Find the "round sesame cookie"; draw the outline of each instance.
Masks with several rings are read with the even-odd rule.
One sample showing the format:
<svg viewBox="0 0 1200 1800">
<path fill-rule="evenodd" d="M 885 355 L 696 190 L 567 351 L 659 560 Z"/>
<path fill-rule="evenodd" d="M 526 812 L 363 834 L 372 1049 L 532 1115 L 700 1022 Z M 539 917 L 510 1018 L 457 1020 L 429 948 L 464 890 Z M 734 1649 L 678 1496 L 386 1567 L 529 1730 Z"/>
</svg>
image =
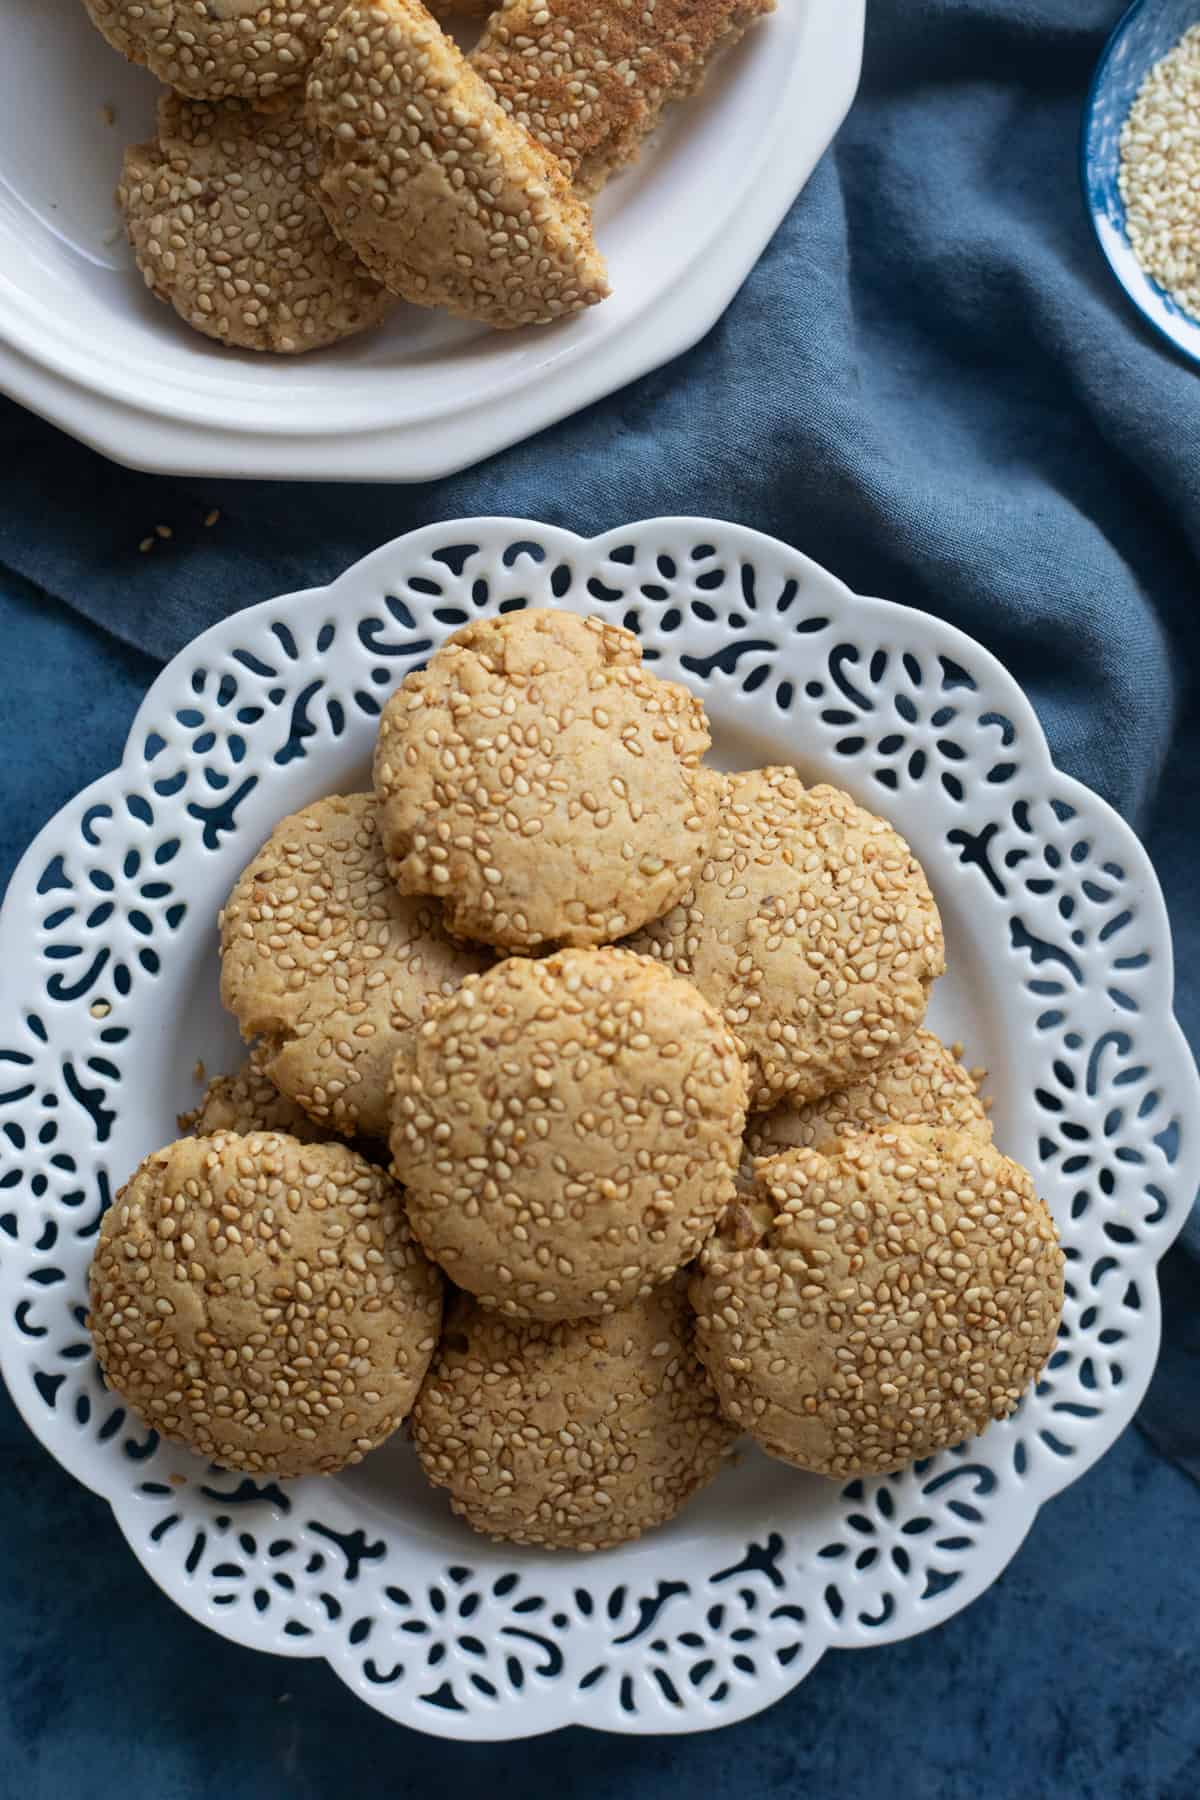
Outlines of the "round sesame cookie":
<svg viewBox="0 0 1200 1800">
<path fill-rule="evenodd" d="M 90 1272 L 91 1330 L 105 1380 L 160 1434 L 229 1469 L 280 1476 L 330 1473 L 360 1458 L 391 1434 L 408 1414 L 437 1342 L 441 1313 L 442 1279 L 412 1239 L 399 1191 L 386 1175 L 342 1144 L 306 1145 L 281 1133 L 224 1134 L 176 1142 L 144 1160 L 103 1217 Z"/>
<path fill-rule="evenodd" d="M 564 167 L 503 110 L 493 94 L 419 0 L 362 0 L 347 7 L 327 37 L 308 79 L 309 112 L 326 151 L 321 196 L 333 228 L 392 291 L 419 305 L 444 307 L 457 316 L 504 328 L 556 320 L 600 302 L 609 294 L 605 266 L 593 240 L 589 210 L 572 189 Z"/>
<path fill-rule="evenodd" d="M 551 1324 L 511 1322 L 485 1310 L 464 1294 L 451 1301 L 441 1343 L 413 1411 L 411 1430 L 428 1479 L 448 1491 L 454 1512 L 483 1535 L 524 1545 L 590 1551 L 625 1543 L 673 1517 L 691 1496 L 717 1473 L 736 1433 L 721 1417 L 710 1380 L 695 1353 L 691 1315 L 678 1280 L 605 1317 Z"/>
<path fill-rule="evenodd" d="M 703 1253 L 689 1293 L 697 1315 L 697 1344 L 727 1415 L 771 1454 L 804 1469 L 841 1479 L 890 1471 L 971 1437 L 1012 1411 L 1053 1350 L 1063 1302 L 1063 1259 L 1052 1220 L 1025 1169 L 970 1134 L 907 1126 L 848 1138 L 828 1154 L 797 1148 L 757 1164 L 755 1195 L 730 1207 Z"/>
<path fill-rule="evenodd" d="M 799 1105 L 859 1079 L 897 1052 L 923 1020 L 932 981 L 945 970 L 941 921 L 922 869 L 904 840 L 885 822 L 830 785 L 806 788 L 792 768 L 771 767 L 727 776 L 716 839 L 694 885 L 675 908 L 627 940 L 630 948 L 656 957 L 696 983 L 736 1033 L 750 1069 L 751 1109 L 763 1111 L 786 1097 Z"/>
<path fill-rule="evenodd" d="M 643 667 L 638 639 L 621 627 L 555 610 L 535 609 L 473 623 L 451 637 L 424 670 L 407 678 L 384 707 L 375 753 L 374 776 L 390 870 L 402 892 L 440 895 L 451 930 L 510 950 L 537 951 L 557 945 L 592 945 L 612 941 L 675 904 L 696 877 L 715 832 L 720 780 L 699 763 L 711 739 L 702 706 L 684 689 L 656 678 Z"/>
<path fill-rule="evenodd" d="M 242 101 L 200 102 L 168 93 L 159 101 L 159 137 L 126 150 L 118 196 L 135 257 L 147 286 L 195 329 L 229 346 L 288 354 L 321 348 L 381 322 L 396 302 L 331 230 L 314 195 L 320 160 L 301 113 L 288 107 L 261 114 Z"/>
<path fill-rule="evenodd" d="M 992 1126 L 975 1078 L 946 1044 L 930 1031 L 917 1030 L 900 1052 L 859 1080 L 809 1103 L 794 1105 L 787 1100 L 769 1112 L 748 1119 L 744 1146 L 750 1157 L 767 1157 L 796 1146 L 826 1151 L 849 1131 L 886 1129 L 894 1125 L 919 1124 L 957 1130 L 986 1143 L 992 1139 Z"/>
<path fill-rule="evenodd" d="M 443 929 L 436 901 L 400 895 L 387 875 L 373 795 L 326 798 L 283 820 L 241 875 L 221 917 L 221 997 L 247 1040 L 258 1039 L 254 1059 L 272 1083 L 314 1119 L 343 1136 L 387 1137 L 390 1068 L 398 1047 L 421 1019 L 427 1000 L 451 993 L 463 976 L 481 970 L 489 959 L 476 949 L 453 943 Z"/>
<path fill-rule="evenodd" d="M 694 988 L 654 963 L 618 949 L 565 950 L 540 962 L 516 957 L 464 982 L 455 995 L 430 1007 L 425 1023 L 406 1039 L 396 1057 L 391 1139 L 393 1169 L 405 1183 L 412 1229 L 457 1285 L 510 1317 L 559 1320 L 612 1312 L 649 1292 L 694 1256 L 733 1192 L 744 1118 L 745 1077 L 732 1036 Z"/>
<path fill-rule="evenodd" d="M 341 9 L 341 0 L 83 0 L 90 17 L 107 41 L 130 61 L 147 67 L 160 81 L 184 95 L 204 99 L 240 97 L 264 102 L 299 85 L 327 28 Z"/>
</svg>

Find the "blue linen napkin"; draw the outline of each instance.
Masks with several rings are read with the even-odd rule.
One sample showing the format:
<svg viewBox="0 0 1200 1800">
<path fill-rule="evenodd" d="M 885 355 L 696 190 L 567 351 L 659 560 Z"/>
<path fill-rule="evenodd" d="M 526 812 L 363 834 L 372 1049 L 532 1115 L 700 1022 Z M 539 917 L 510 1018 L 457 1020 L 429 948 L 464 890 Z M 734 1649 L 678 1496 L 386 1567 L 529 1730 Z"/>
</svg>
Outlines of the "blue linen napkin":
<svg viewBox="0 0 1200 1800">
<path fill-rule="evenodd" d="M 1080 110 L 1092 67 L 1121 9 L 1113 0 L 871 0 L 863 89 L 850 120 L 725 317 L 692 352 L 621 393 L 477 468 L 432 486 L 406 489 L 178 481 L 127 473 L 0 401 L 0 595 L 10 678 L 0 694 L 0 743 L 6 767 L 2 876 L 35 828 L 84 781 L 110 766 L 153 669 L 209 622 L 255 600 L 327 579 L 386 538 L 430 520 L 490 512 L 533 515 L 590 534 L 651 513 L 700 512 L 739 520 L 795 543 L 859 588 L 943 614 L 996 651 L 1033 699 L 1059 764 L 1106 796 L 1147 839 L 1172 907 L 1180 1012 L 1193 1045 L 1200 1043 L 1200 730 L 1194 696 L 1200 657 L 1200 377 L 1141 325 L 1103 266 L 1081 210 L 1075 168 Z M 835 1746 L 820 1734 L 830 1694 L 867 1714 L 922 1781 L 899 1791 L 943 1796 L 1013 1792 L 1192 1795 L 1200 1694 L 1169 1646 L 1120 1698 L 1115 1675 L 1140 1666 L 1121 1636 L 1122 1598 L 1115 1594 L 1072 1593 L 1054 1630 L 1026 1632 L 1025 1606 L 1042 1608 L 1073 1531 L 1098 1533 L 1105 1509 L 1137 1533 L 1139 1496 L 1155 1510 L 1155 1541 L 1181 1547 L 1171 1580 L 1132 1551 L 1120 1573 L 1164 1621 L 1172 1604 L 1200 1611 L 1193 1489 L 1130 1438 L 1076 1491 L 1050 1508 L 986 1628 L 959 1620 L 938 1639 L 823 1665 L 821 1706 L 807 1689 L 741 1738 L 757 1746 L 749 1763 L 689 1747 L 655 1760 L 628 1752 L 647 1788 L 688 1771 L 718 1793 L 789 1792 L 800 1781 L 857 1791 L 873 1778 L 876 1730 Z M 1165 1357 L 1140 1421 L 1156 1444 L 1200 1481 L 1200 1261 L 1176 1251 L 1164 1269 Z M 345 1729 L 351 1714 L 300 1666 L 293 1680 L 231 1653 L 263 1707 L 285 1689 L 313 1703 L 312 1717 L 277 1725 L 278 1789 L 249 1785 L 224 1753 L 204 1778 L 203 1792 L 328 1792 L 338 1764 L 320 1748 L 320 1721 Z M 33 1605 L 29 1584 L 0 1631 L 34 1667 L 0 1679 L 47 1795 L 70 1791 L 52 1750 L 55 1696 L 20 1604 Z M 554 1752 L 502 1766 L 512 1791 L 604 1792 L 626 1765 L 587 1744 L 593 1782 L 578 1789 Z M 1057 1682 L 1068 1719 L 1058 1730 L 1032 1708 L 1027 1747 L 980 1721 L 978 1695 L 996 1695 L 1013 1710 Z M 188 1669 L 203 1646 L 139 1587 L 144 1630 L 174 1635 L 171 1669 Z M 138 1765 L 202 1791 L 177 1737 Z M 121 1605 L 119 1577 L 69 1565 L 87 1606 Z M 946 1730 L 930 1743 L 905 1680 L 935 1686 Z M 42 1603 L 52 1644 L 68 1654 L 72 1601 L 60 1590 Z M 1084 1743 L 1068 1722 L 1096 1679 L 1104 1695 L 1103 1722 Z M 443 1750 L 414 1766 L 413 1791 L 425 1768 L 483 1769 L 471 1752 Z M 120 1693 L 100 1670 L 93 1683 L 115 1715 Z M 143 555 L 137 546 L 161 521 L 174 533 Z M 1028 1681 L 1008 1678 L 1018 1642 Z M 384 1728 L 354 1723 L 382 1751 Z M 161 1693 L 154 1667 L 143 1658 L 140 1677 Z M 1200 1260 L 1200 1214 L 1186 1240 Z M 989 1774 L 970 1760 L 986 1743 Z"/>
</svg>

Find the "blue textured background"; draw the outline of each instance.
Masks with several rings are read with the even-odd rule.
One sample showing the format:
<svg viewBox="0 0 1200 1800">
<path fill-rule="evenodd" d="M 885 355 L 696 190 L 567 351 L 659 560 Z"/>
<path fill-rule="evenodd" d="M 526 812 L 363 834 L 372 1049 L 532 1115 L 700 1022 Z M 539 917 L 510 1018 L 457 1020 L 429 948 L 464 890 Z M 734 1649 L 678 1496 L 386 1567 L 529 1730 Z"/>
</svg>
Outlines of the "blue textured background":
<svg viewBox="0 0 1200 1800">
<path fill-rule="evenodd" d="M 243 604 L 332 576 L 354 557 L 414 524 L 471 512 L 527 513 L 588 533 L 661 511 L 726 515 L 791 540 L 860 588 L 944 614 L 989 645 L 1027 687 L 1061 764 L 1111 799 L 1150 842 L 1174 914 L 1182 1021 L 1200 1040 L 1200 741 L 1194 695 L 1200 648 L 1200 379 L 1139 325 L 1098 258 L 1083 215 L 1074 174 L 1080 110 L 1091 68 L 1120 9 L 1108 0 L 872 0 L 865 84 L 852 118 L 728 314 L 699 347 L 635 387 L 475 470 L 429 489 L 297 488 L 169 481 L 122 472 L 0 400 L 0 753 L 4 774 L 0 877 L 59 804 L 117 760 L 134 706 L 162 660 L 211 620 Z M 227 1646 L 175 1612 L 134 1564 L 105 1508 L 59 1471 L 0 1400 L 0 1793 L 29 1799 L 321 1796 L 367 1785 L 399 1796 L 487 1781 L 501 1798 L 542 1793 L 635 1800 L 701 1787 L 714 1799 L 888 1792 L 947 1800 L 1016 1795 L 1192 1800 L 1200 1790 L 1200 1557 L 1200 1305 L 1198 1264 L 1181 1249 L 1165 1265 L 1166 1353 L 1141 1421 L 1094 1471 L 1047 1508 L 995 1589 L 938 1633 L 866 1654 L 831 1654 L 802 1688 L 766 1715 L 708 1738 L 650 1741 L 571 1734 L 522 1746 L 456 1747 L 402 1732 L 358 1706 L 322 1666 L 275 1661 Z M 137 544 L 162 521 L 175 535 L 142 556 Z M 367 1774 L 347 1782 L 347 1752 Z"/>
</svg>

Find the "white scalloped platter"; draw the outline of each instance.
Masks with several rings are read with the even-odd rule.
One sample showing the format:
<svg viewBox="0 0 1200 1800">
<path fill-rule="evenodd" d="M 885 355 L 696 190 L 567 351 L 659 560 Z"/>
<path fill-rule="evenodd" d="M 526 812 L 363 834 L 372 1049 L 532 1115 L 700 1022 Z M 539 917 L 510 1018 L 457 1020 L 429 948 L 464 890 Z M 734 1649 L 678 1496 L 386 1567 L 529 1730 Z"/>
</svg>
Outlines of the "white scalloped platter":
<svg viewBox="0 0 1200 1800">
<path fill-rule="evenodd" d="M 600 398 L 690 348 L 725 310 L 833 136 L 851 103 L 861 67 L 864 0 L 786 0 L 715 64 L 700 96 L 668 113 L 637 165 L 606 188 L 595 209 L 597 240 L 609 263 L 612 297 L 586 314 L 550 327 L 496 333 L 417 308 L 401 307 L 381 329 L 293 359 L 228 351 L 190 329 L 150 296 L 134 267 L 112 199 L 124 146 L 152 135 L 158 85 L 146 72 L 127 65 L 92 28 L 80 0 L 0 0 L 0 389 L 116 460 L 156 472 L 229 477 L 411 481 L 433 478 L 470 465 Z"/>
<path fill-rule="evenodd" d="M 257 605 L 204 633 L 163 671 L 137 713 L 122 766 L 86 790 L 46 827 L 15 873 L 0 926 L 4 1035 L 0 1043 L 0 1350 L 5 1379 L 30 1426 L 68 1470 L 108 1500 L 136 1557 L 180 1606 L 233 1641 L 288 1655 L 323 1656 L 362 1699 L 397 1721 L 448 1736 L 496 1740 L 578 1723 L 632 1733 L 705 1729 L 755 1713 L 800 1681 L 827 1648 L 879 1644 L 933 1627 L 982 1592 L 1012 1558 L 1042 1503 L 1085 1471 L 1129 1422 L 1151 1375 L 1160 1334 L 1155 1265 L 1183 1223 L 1200 1174 L 1200 1082 L 1172 1012 L 1172 952 L 1162 898 L 1143 849 L 1107 805 L 1053 767 L 1035 715 L 1009 675 L 979 646 L 939 620 L 851 591 L 796 551 L 739 527 L 691 519 L 644 521 L 590 542 L 525 520 L 483 519 L 432 526 L 378 550 L 332 585 Z M 895 1476 L 836 1486 L 745 1450 L 673 1524 L 633 1546 L 584 1558 L 493 1546 L 454 1520 L 400 1438 L 334 1479 L 261 1484 L 214 1470 L 152 1436 L 102 1387 L 85 1326 L 86 1270 L 102 1207 L 145 1153 L 176 1136 L 175 1115 L 197 1099 L 196 1060 L 215 1073 L 238 1058 L 236 1031 L 219 1009 L 216 913 L 234 879 L 279 817 L 319 796 L 364 783 L 381 701 L 459 623 L 530 603 L 593 612 L 636 628 L 654 668 L 702 696 L 726 767 L 787 760 L 891 817 L 925 864 L 946 924 L 949 970 L 935 992 L 930 1022 L 986 1068 L 999 1145 L 1032 1167 L 1066 1245 L 1068 1292 L 1059 1345 L 1035 1394 L 981 1438 Z"/>
</svg>

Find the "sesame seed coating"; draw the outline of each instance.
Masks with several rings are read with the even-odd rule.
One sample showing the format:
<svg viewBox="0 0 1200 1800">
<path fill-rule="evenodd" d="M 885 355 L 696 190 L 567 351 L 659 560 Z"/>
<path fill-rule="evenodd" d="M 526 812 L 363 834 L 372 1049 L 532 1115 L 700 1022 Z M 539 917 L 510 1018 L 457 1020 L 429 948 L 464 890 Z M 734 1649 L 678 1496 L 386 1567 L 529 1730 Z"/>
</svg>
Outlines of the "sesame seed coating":
<svg viewBox="0 0 1200 1800">
<path fill-rule="evenodd" d="M 238 880 L 221 918 L 221 994 L 246 1039 L 259 1039 L 255 1058 L 270 1080 L 309 1115 L 342 1135 L 388 1136 L 388 1085 L 395 1051 L 421 1018 L 428 999 L 451 993 L 463 976 L 486 966 L 486 955 L 452 942 L 443 929 L 437 902 L 399 895 L 387 875 L 373 795 L 327 798 L 283 820 Z"/>
<path fill-rule="evenodd" d="M 508 0 L 492 16 L 470 61 L 509 113 L 562 161 L 579 191 L 594 193 L 619 169 L 636 158 L 646 134 L 655 128 L 665 103 L 686 98 L 701 87 L 713 56 L 738 40 L 756 19 L 774 10 L 775 0 L 610 0 Z"/>
<path fill-rule="evenodd" d="M 690 1497 L 716 1474 L 736 1435 L 719 1413 L 713 1388 L 694 1350 L 691 1316 L 679 1281 L 607 1317 L 552 1324 L 515 1324 L 486 1311 L 464 1294 L 451 1301 L 442 1341 L 414 1408 L 411 1432 L 428 1479 L 449 1491 L 453 1511 L 479 1533 L 518 1544 L 589 1551 L 627 1542 L 673 1517 Z"/>
<path fill-rule="evenodd" d="M 856 1080 L 899 1050 L 924 1017 L 931 982 L 945 970 L 941 922 L 923 872 L 904 840 L 886 823 L 831 786 L 805 787 L 791 767 L 772 767 L 726 776 L 717 836 L 696 883 L 673 910 L 627 940 L 630 948 L 652 955 L 696 982 L 737 1035 L 751 1070 L 751 1108 L 762 1111 L 785 1097 L 802 1104 Z"/>
<path fill-rule="evenodd" d="M 412 1239 L 399 1191 L 386 1175 L 342 1144 L 304 1145 L 284 1134 L 258 1133 L 180 1140 L 144 1160 L 103 1217 L 90 1272 L 90 1328 L 107 1383 L 157 1431 L 228 1469 L 283 1476 L 334 1472 L 384 1441 L 407 1416 L 436 1345 L 441 1317 L 442 1278 Z"/>
<path fill-rule="evenodd" d="M 1192 319 L 1200 321 L 1200 21 L 1196 23 L 1146 72 L 1121 130 L 1118 182 L 1125 215 L 1125 230 L 1138 263 Z"/>
<path fill-rule="evenodd" d="M 331 230 L 315 197 L 320 155 L 299 111 L 284 106 L 262 114 L 243 101 L 194 102 L 168 92 L 159 102 L 158 138 L 126 149 L 118 197 L 135 257 L 147 286 L 195 329 L 230 346 L 288 354 L 320 348 L 379 323 L 396 302 Z"/>
<path fill-rule="evenodd" d="M 146 66 L 159 80 L 183 94 L 198 98 L 241 97 L 266 101 L 300 83 L 324 33 L 339 13 L 341 0 L 83 0 L 90 17 L 107 41 L 130 61 Z"/>
<path fill-rule="evenodd" d="M 536 951 L 555 944 L 587 945 L 611 941 L 671 907 L 689 888 L 713 837 L 720 783 L 699 761 L 710 740 L 704 710 L 693 695 L 647 672 L 634 634 L 599 620 L 551 610 L 535 609 L 472 623 L 451 637 L 424 670 L 408 677 L 383 708 L 373 773 L 390 871 L 402 892 L 440 894 L 451 930 L 511 950 Z"/>
<path fill-rule="evenodd" d="M 251 1058 L 237 1072 L 214 1078 L 209 1084 L 199 1106 L 191 1112 L 179 1115 L 178 1124 L 181 1131 L 202 1137 L 224 1132 L 243 1135 L 253 1132 L 282 1132 L 305 1143 L 329 1142 L 331 1131 L 311 1118 L 294 1102 L 282 1094 Z"/>
<path fill-rule="evenodd" d="M 957 1130 L 986 1143 L 991 1141 L 992 1127 L 974 1078 L 945 1044 L 931 1032 L 921 1029 L 884 1066 L 871 1070 L 860 1079 L 813 1102 L 795 1105 L 786 1100 L 771 1112 L 752 1116 L 747 1125 L 745 1148 L 751 1157 L 768 1157 L 792 1147 L 810 1147 L 826 1153 L 848 1131 L 882 1130 L 894 1125 L 919 1124 Z"/>
<path fill-rule="evenodd" d="M 256 1132 L 280 1132 L 306 1143 L 329 1143 L 339 1137 L 332 1125 L 312 1119 L 300 1106 L 279 1091 L 253 1055 L 236 1072 L 212 1079 L 198 1108 L 177 1117 L 179 1131 L 199 1137 L 211 1136 L 221 1132 L 247 1135 Z M 389 1160 L 385 1140 L 356 1136 L 351 1146 L 370 1162 L 387 1169 Z"/>
<path fill-rule="evenodd" d="M 589 209 L 573 192 L 561 164 L 513 121 L 418 0 L 375 0 L 348 6 L 328 36 L 308 78 L 309 114 L 321 137 L 325 158 L 320 194 L 332 226 L 392 291 L 419 305 L 444 307 L 454 315 L 506 328 L 558 319 L 604 300 L 609 290 L 604 263 L 593 242 Z"/>
<path fill-rule="evenodd" d="M 646 1294 L 694 1256 L 733 1193 L 744 1117 L 745 1077 L 732 1036 L 692 985 L 623 949 L 563 950 L 542 961 L 514 957 L 465 982 L 451 998 L 431 1006 L 423 1024 L 396 1054 L 391 1139 L 394 1172 L 407 1183 L 410 1221 L 421 1242 L 458 1285 L 510 1317 L 558 1320 L 611 1312 Z"/>
<path fill-rule="evenodd" d="M 1063 1301 L 1063 1259 L 1052 1220 L 1026 1171 L 990 1145 L 963 1133 L 907 1125 L 899 1130 L 851 1136 L 827 1154 L 798 1148 L 756 1164 L 756 1196 L 730 1208 L 704 1251 L 689 1293 L 697 1315 L 697 1344 L 726 1414 L 771 1454 L 804 1469 L 840 1478 L 891 1471 L 970 1437 L 1012 1412 L 1053 1349 Z"/>
</svg>

